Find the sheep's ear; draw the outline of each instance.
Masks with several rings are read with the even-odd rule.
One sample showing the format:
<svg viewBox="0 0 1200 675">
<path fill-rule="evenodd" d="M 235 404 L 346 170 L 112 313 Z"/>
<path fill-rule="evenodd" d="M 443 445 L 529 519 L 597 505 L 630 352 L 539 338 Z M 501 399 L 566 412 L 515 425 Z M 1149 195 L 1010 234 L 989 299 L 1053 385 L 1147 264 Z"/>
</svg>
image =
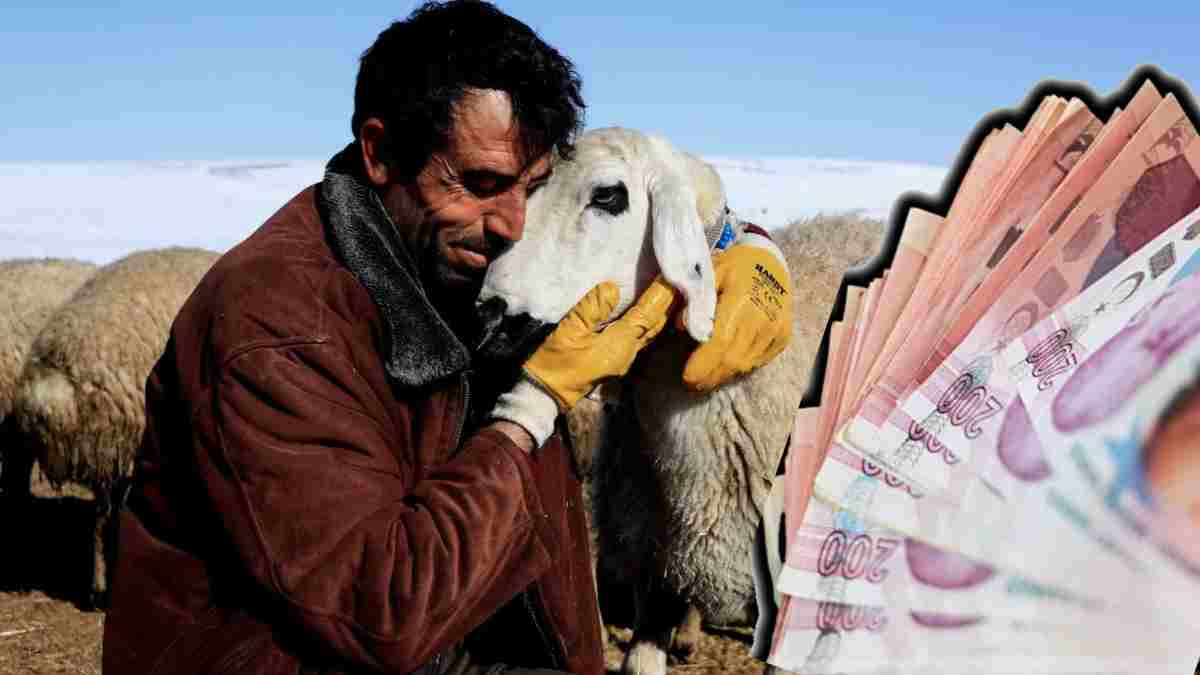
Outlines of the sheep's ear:
<svg viewBox="0 0 1200 675">
<path fill-rule="evenodd" d="M 717 218 L 724 209 L 724 196 L 719 177 L 704 163 L 672 148 L 661 139 L 651 138 L 655 156 L 648 177 L 648 190 L 651 204 L 652 240 L 655 257 L 664 277 L 683 294 L 686 302 L 684 321 L 690 335 L 698 341 L 707 341 L 712 334 L 716 307 L 716 289 L 710 249 L 705 230 L 706 223 Z"/>
</svg>

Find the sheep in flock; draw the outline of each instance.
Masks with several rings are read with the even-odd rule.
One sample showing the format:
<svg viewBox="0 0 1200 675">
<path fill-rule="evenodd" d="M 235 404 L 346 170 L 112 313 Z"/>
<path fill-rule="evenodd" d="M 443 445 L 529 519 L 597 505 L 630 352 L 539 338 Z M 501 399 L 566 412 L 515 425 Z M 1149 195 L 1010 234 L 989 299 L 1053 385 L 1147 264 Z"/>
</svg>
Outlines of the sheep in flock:
<svg viewBox="0 0 1200 675">
<path fill-rule="evenodd" d="M 752 625 L 756 615 L 751 559 L 756 530 L 838 288 L 846 271 L 869 260 L 880 250 L 885 232 L 880 222 L 854 216 L 818 217 L 772 234 L 789 266 L 793 287 L 793 340 L 786 350 L 764 367 L 705 394 L 687 391 L 680 375 L 695 341 L 711 335 L 716 295 L 708 246 L 731 218 L 720 178 L 712 167 L 657 138 L 622 128 L 593 130 L 581 136 L 569 161 L 557 156 L 551 180 L 528 200 L 524 237 L 490 266 L 479 300 L 481 309 L 556 324 L 593 285 L 608 279 L 620 287 L 622 313 L 660 271 L 685 297 L 684 332 L 666 331 L 639 357 L 626 379 L 606 386 L 569 415 L 580 465 L 588 471 L 601 603 L 606 610 L 617 594 L 632 605 L 634 638 L 622 668 L 631 673 L 665 673 L 668 648 L 687 657 L 695 648 L 701 621 L 717 626 Z"/>
<path fill-rule="evenodd" d="M 53 311 L 70 297 L 96 270 L 92 263 L 67 259 L 29 259 L 0 260 L 0 477 L 0 490 L 8 494 L 8 484 L 28 486 L 32 455 L 6 449 L 18 439 L 10 432 L 9 415 L 16 383 L 34 338 Z"/>
<path fill-rule="evenodd" d="M 145 428 L 145 384 L 151 370 L 165 348 L 170 327 L 178 311 L 220 254 L 195 248 L 168 248 L 137 252 L 102 267 L 47 320 L 34 341 L 15 390 L 11 416 L 23 450 L 32 453 L 49 482 L 56 488 L 70 482 L 92 490 L 96 506 L 92 592 L 94 603 L 102 600 L 106 590 L 104 533 L 113 507 L 131 472 L 134 456 Z"/>
</svg>

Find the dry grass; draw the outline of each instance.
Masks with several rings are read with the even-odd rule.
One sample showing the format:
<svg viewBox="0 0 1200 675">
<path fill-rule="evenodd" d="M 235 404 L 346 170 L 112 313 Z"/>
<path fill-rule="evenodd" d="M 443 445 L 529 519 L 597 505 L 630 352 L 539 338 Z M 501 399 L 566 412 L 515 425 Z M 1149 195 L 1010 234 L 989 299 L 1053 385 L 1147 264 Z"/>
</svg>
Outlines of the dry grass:
<svg viewBox="0 0 1200 675">
<path fill-rule="evenodd" d="M 39 591 L 0 593 L 0 675 L 79 675 L 100 673 L 101 644 L 103 617 L 102 613 L 81 611 L 69 602 L 53 598 Z"/>
<path fill-rule="evenodd" d="M 676 675 L 762 675 L 766 664 L 752 658 L 749 653 L 751 636 L 733 632 L 718 634 L 706 632 L 702 637 L 697 651 L 688 664 L 680 664 L 671 659 L 668 664 L 668 673 Z M 610 673 L 619 672 L 624 650 L 630 646 L 632 631 L 627 628 L 608 626 L 609 643 L 605 653 L 606 667 Z"/>
<path fill-rule="evenodd" d="M 11 544 L 0 558 L 0 675 L 80 675 L 100 673 L 100 662 L 103 613 L 83 610 L 81 604 L 90 586 L 92 508 L 91 494 L 73 487 L 56 494 L 36 469 L 32 503 L 19 508 L 0 498 L 0 537 Z"/>
</svg>

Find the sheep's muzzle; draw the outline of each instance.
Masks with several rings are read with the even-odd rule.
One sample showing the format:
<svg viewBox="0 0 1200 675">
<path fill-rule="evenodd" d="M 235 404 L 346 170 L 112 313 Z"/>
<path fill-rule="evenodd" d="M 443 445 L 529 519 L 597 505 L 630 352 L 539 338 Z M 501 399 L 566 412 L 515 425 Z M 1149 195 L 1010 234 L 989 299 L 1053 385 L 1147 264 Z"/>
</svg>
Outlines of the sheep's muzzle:
<svg viewBox="0 0 1200 675">
<path fill-rule="evenodd" d="M 506 392 L 516 383 L 524 363 L 548 336 L 555 326 L 533 318 L 528 314 L 506 315 L 507 302 L 501 297 L 491 297 L 477 304 L 476 310 L 481 329 L 479 341 L 473 353 L 472 368 L 476 372 L 477 392 L 482 398 L 478 401 L 488 408 L 500 394 Z"/>
</svg>

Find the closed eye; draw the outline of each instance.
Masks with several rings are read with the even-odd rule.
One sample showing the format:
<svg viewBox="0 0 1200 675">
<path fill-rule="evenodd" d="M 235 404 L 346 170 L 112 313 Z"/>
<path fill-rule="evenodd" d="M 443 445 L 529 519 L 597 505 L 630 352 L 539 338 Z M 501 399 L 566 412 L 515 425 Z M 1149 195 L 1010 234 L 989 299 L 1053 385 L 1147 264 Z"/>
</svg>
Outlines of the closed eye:
<svg viewBox="0 0 1200 675">
<path fill-rule="evenodd" d="M 623 213 L 628 209 L 629 203 L 628 190 L 623 182 L 617 182 L 616 184 L 607 186 L 598 186 L 593 189 L 588 208 L 596 208 L 614 216 Z"/>
<path fill-rule="evenodd" d="M 516 182 L 517 178 L 486 170 L 468 170 L 462 174 L 462 183 L 469 191 L 479 197 L 485 198 L 494 196 L 507 190 Z"/>
</svg>

